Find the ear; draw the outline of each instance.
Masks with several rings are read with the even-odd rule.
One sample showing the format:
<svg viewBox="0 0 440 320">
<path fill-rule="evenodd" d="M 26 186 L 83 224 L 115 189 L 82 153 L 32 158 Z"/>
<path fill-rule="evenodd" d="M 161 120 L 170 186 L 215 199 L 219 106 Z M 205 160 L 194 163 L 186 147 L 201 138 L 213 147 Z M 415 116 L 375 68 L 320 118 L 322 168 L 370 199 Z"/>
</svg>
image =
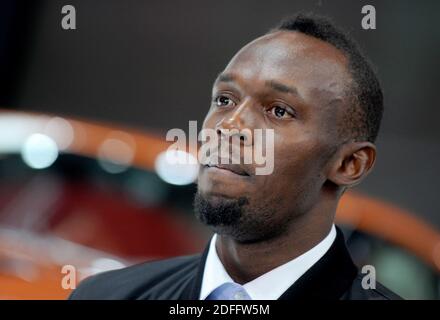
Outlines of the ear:
<svg viewBox="0 0 440 320">
<path fill-rule="evenodd" d="M 368 174 L 371 170 L 376 160 L 376 146 L 370 142 L 349 142 L 340 147 L 340 149 L 337 153 L 327 179 L 331 181 L 335 184 L 342 187 L 351 187 L 356 185 L 362 181 Z"/>
</svg>

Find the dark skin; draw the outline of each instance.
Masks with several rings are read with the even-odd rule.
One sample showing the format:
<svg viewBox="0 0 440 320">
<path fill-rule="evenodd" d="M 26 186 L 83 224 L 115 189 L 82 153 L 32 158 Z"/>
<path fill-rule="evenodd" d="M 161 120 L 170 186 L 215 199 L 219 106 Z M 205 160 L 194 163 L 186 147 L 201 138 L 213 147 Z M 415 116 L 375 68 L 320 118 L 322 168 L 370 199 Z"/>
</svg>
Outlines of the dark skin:
<svg viewBox="0 0 440 320">
<path fill-rule="evenodd" d="M 255 217 L 265 208 L 271 208 L 271 214 L 263 218 L 268 234 L 259 229 L 243 229 L 247 232 L 237 233 L 227 228 L 215 231 L 219 233 L 216 244 L 218 255 L 229 275 L 238 283 L 246 283 L 306 252 L 321 241 L 330 232 L 339 199 L 344 190 L 359 183 L 372 169 L 376 156 L 375 146 L 370 142 L 358 141 L 347 135 L 341 135 L 342 116 L 349 103 L 346 92 L 351 80 L 347 67 L 347 60 L 343 53 L 328 43 L 298 32 L 278 31 L 257 39 L 247 45 L 236 54 L 214 83 L 212 104 L 202 127 L 216 129 L 221 138 L 225 129 L 273 129 L 275 137 L 274 172 L 269 175 L 255 175 L 255 165 L 242 165 L 248 175 L 235 174 L 231 171 L 205 167 L 201 167 L 198 183 L 198 191 L 213 204 L 245 197 L 249 200 L 246 214 Z M 274 234 L 269 230 L 282 230 Z"/>
</svg>

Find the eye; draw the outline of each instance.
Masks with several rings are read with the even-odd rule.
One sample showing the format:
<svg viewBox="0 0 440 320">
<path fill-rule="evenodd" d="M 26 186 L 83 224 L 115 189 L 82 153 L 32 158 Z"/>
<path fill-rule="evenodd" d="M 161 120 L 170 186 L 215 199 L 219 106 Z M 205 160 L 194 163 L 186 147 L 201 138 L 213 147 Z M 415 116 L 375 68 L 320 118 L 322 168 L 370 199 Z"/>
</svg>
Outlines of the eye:
<svg viewBox="0 0 440 320">
<path fill-rule="evenodd" d="M 268 111 L 271 115 L 279 119 L 285 119 L 292 118 L 294 117 L 293 112 L 290 112 L 286 107 L 280 106 L 272 106 Z"/>
<path fill-rule="evenodd" d="M 216 106 L 221 107 L 229 106 L 233 106 L 234 104 L 234 102 L 230 98 L 226 96 L 221 95 L 216 97 L 215 97 L 213 101 L 215 102 Z"/>
</svg>

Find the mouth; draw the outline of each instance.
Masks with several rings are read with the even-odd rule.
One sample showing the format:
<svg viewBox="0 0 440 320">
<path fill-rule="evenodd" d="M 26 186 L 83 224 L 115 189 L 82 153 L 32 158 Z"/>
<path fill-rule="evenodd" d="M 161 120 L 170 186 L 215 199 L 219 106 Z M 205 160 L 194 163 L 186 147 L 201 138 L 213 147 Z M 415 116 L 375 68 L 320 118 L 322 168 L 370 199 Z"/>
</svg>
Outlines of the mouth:
<svg viewBox="0 0 440 320">
<path fill-rule="evenodd" d="M 210 170 L 217 171 L 221 173 L 232 174 L 244 177 L 248 177 L 250 176 L 240 165 L 230 164 L 208 164 L 204 165 L 204 167 Z"/>
</svg>

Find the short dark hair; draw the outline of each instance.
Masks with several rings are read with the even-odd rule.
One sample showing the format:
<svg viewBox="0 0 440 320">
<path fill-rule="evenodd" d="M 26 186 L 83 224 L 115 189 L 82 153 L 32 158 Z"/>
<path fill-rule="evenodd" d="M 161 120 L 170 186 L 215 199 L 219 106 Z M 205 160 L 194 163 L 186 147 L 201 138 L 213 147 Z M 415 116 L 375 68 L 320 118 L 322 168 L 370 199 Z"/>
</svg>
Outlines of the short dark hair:
<svg viewBox="0 0 440 320">
<path fill-rule="evenodd" d="M 332 45 L 344 53 L 348 60 L 348 67 L 352 77 L 353 83 L 349 91 L 352 102 L 349 109 L 344 115 L 342 131 L 351 135 L 351 137 L 357 140 L 374 142 L 376 140 L 379 130 L 383 112 L 383 93 L 377 76 L 372 66 L 368 60 L 362 53 L 355 41 L 339 28 L 335 26 L 331 19 L 313 14 L 300 13 L 283 20 L 274 28 L 268 32 L 278 31 L 282 30 L 295 31 L 320 39 Z"/>
</svg>

